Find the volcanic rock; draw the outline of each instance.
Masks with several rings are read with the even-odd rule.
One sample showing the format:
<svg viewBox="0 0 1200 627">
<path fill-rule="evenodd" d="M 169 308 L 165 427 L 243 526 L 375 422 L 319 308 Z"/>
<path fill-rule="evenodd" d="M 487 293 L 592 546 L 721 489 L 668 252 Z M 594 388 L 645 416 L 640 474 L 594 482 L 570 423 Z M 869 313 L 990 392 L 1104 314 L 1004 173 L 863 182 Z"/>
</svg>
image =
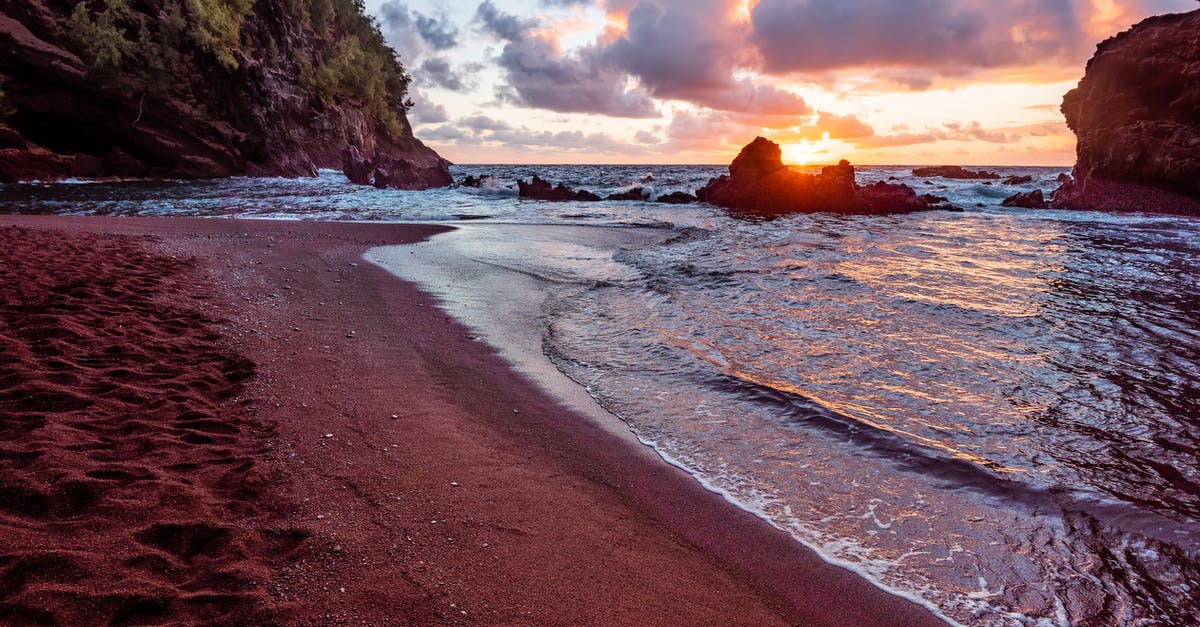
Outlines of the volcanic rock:
<svg viewBox="0 0 1200 627">
<path fill-rule="evenodd" d="M 759 136 L 744 148 L 730 166 L 730 174 L 713 179 L 696 194 L 700 200 L 755 217 L 772 217 L 786 214 L 823 212 L 883 214 L 948 208 L 933 201 L 927 196 L 919 196 L 908 186 L 881 182 L 863 188 L 857 185 L 853 166 L 843 160 L 837 165 L 824 167 L 819 175 L 805 174 L 790 170 L 782 163 L 780 146 Z"/>
<path fill-rule="evenodd" d="M 352 183 L 363 185 L 368 185 L 372 183 L 372 177 L 374 169 L 372 164 L 361 152 L 356 146 L 351 145 L 345 148 L 342 155 L 343 172 Z"/>
<path fill-rule="evenodd" d="M 636 187 L 623 192 L 611 194 L 605 198 L 606 200 L 615 201 L 643 201 L 647 199 L 649 195 L 642 187 Z"/>
<path fill-rule="evenodd" d="M 1046 200 L 1041 190 L 1035 190 L 1025 193 L 1018 193 L 1003 200 L 1001 204 L 1006 207 L 1015 207 L 1041 209 L 1048 208 L 1049 204 Z"/>
<path fill-rule="evenodd" d="M 914 176 L 923 178 L 932 177 L 937 177 L 953 179 L 974 180 L 992 180 L 1001 178 L 997 173 L 985 171 L 973 171 L 965 169 L 960 166 L 938 166 L 934 167 L 915 168 L 912 172 Z"/>
<path fill-rule="evenodd" d="M 1029 175 L 1019 176 L 1011 176 L 1001 181 L 1005 185 L 1024 185 L 1032 183 L 1033 177 Z"/>
<path fill-rule="evenodd" d="M 697 197 L 688 193 L 680 191 L 677 191 L 672 193 L 660 196 L 655 201 L 659 203 L 670 204 L 689 204 L 697 201 Z"/>
<path fill-rule="evenodd" d="M 535 174 L 529 183 L 518 179 L 518 197 L 523 198 L 557 202 L 574 201 L 593 202 L 602 200 L 598 195 L 586 190 L 574 190 L 560 183 L 555 187 Z"/>
<path fill-rule="evenodd" d="M 1078 86 L 1066 94 L 1061 107 L 1068 125 L 1077 136 L 1077 160 L 1071 182 L 1063 184 L 1053 195 L 1053 205 L 1060 208 L 1117 211 L 1149 211 L 1200 215 L 1200 10 L 1151 18 L 1100 44 Z"/>
</svg>

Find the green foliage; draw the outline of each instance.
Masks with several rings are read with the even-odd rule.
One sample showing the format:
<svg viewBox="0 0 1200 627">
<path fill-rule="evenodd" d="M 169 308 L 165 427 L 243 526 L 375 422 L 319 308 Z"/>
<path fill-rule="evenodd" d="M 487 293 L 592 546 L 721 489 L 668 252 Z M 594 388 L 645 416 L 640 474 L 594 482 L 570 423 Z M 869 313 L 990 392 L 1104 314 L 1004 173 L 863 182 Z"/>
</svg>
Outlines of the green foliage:
<svg viewBox="0 0 1200 627">
<path fill-rule="evenodd" d="M 99 71 L 117 71 L 135 51 L 135 43 L 126 38 L 125 30 L 117 24 L 118 20 L 127 17 L 130 11 L 127 0 L 103 0 L 104 8 L 94 18 L 85 1 L 75 5 L 71 18 L 76 37 L 84 50 L 91 69 Z"/>
<path fill-rule="evenodd" d="M 398 113 L 408 105 L 405 98 L 411 79 L 382 35 L 376 22 L 366 16 L 361 0 L 290 0 L 292 6 L 300 10 L 301 16 L 317 43 L 310 56 L 302 56 L 296 61 L 301 84 L 313 91 L 320 100 L 328 104 L 349 100 L 355 100 L 392 135 L 397 136 L 404 132 Z"/>
<path fill-rule="evenodd" d="M 196 43 L 216 58 L 225 68 L 234 69 L 239 65 L 237 53 L 241 51 L 241 30 L 245 19 L 253 6 L 254 0 L 187 0 L 192 26 L 191 34 Z"/>
</svg>

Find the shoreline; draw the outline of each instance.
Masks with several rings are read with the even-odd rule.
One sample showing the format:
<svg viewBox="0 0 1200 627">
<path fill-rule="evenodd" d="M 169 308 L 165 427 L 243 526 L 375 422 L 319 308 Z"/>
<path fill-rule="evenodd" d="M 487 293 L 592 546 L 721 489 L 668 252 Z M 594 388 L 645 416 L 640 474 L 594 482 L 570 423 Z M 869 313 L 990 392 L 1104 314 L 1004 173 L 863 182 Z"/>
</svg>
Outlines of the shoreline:
<svg viewBox="0 0 1200 627">
<path fill-rule="evenodd" d="M 0 226 L 154 237 L 154 250 L 201 258 L 197 265 L 214 279 L 216 314 L 225 340 L 257 365 L 258 375 L 247 383 L 248 411 L 261 423 L 274 425 L 271 492 L 290 505 L 282 512 L 291 525 L 311 531 L 303 549 L 280 562 L 269 583 L 271 612 L 283 623 L 538 623 L 943 624 L 924 608 L 881 590 L 848 570 L 829 564 L 786 534 L 706 489 L 684 471 L 632 448 L 632 444 L 586 420 L 516 373 L 502 358 L 434 305 L 433 298 L 362 258 L 370 247 L 419 241 L 447 228 L 411 225 L 156 218 L 92 218 L 5 215 Z"/>
</svg>

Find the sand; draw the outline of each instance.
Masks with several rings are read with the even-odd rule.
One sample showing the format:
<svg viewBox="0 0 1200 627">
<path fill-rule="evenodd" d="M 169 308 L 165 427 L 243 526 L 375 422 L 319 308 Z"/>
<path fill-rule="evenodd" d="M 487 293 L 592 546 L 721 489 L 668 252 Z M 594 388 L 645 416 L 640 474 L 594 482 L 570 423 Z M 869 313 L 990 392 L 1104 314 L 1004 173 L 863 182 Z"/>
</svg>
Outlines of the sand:
<svg viewBox="0 0 1200 627">
<path fill-rule="evenodd" d="M 7 216 L 0 219 L 0 565 L 0 622 L 114 623 L 443 624 L 940 624 L 929 612 L 822 560 L 781 532 L 702 488 L 693 478 L 565 407 L 522 377 L 421 292 L 361 258 L 371 246 L 419 241 L 443 227 L 258 221 Z"/>
</svg>

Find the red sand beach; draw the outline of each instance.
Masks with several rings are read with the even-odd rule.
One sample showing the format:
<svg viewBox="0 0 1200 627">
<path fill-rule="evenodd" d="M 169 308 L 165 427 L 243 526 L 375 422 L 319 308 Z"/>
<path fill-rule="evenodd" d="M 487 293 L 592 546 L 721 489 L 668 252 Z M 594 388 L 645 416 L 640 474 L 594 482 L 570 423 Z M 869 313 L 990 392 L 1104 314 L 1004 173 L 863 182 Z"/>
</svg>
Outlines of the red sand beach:
<svg viewBox="0 0 1200 627">
<path fill-rule="evenodd" d="M 422 293 L 360 258 L 370 246 L 417 241 L 442 229 L 424 226 L 220 220 L 0 217 L 0 623 L 503 624 L 748 624 L 912 625 L 941 624 L 930 612 L 823 561 L 786 535 L 702 488 L 694 479 L 576 415 L 519 376 Z"/>
</svg>

